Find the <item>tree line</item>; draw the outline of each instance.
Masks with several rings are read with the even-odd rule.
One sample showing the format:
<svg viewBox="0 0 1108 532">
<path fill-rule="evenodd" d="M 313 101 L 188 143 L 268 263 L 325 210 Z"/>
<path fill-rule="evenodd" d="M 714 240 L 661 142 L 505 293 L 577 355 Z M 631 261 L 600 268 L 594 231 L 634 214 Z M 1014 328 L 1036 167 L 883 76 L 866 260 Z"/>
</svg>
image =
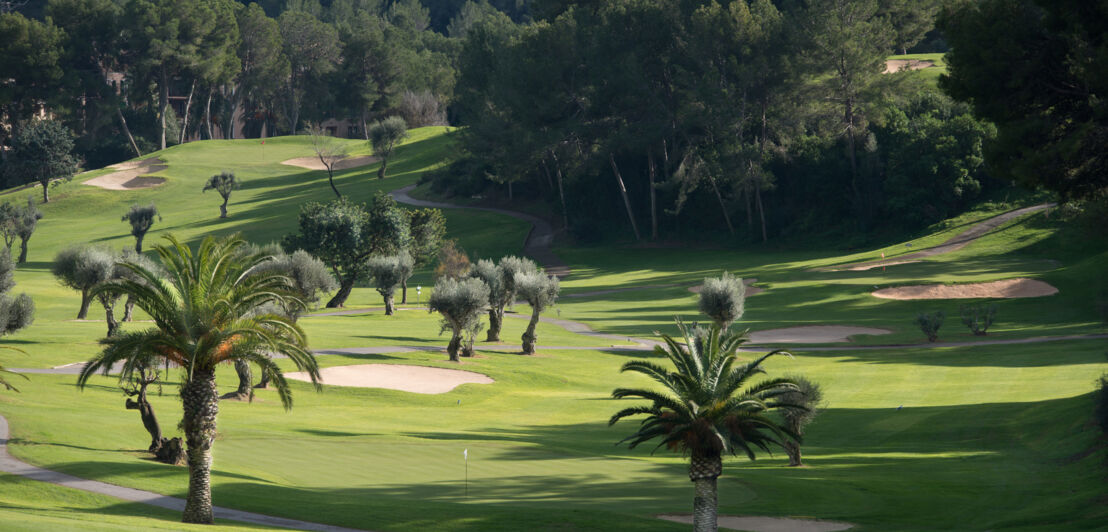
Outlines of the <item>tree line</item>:
<svg viewBox="0 0 1108 532">
<path fill-rule="evenodd" d="M 620 0 L 608 2 L 567 2 L 557 15 L 523 26 L 489 19 L 469 29 L 461 49 L 453 110 L 462 129 L 461 155 L 450 166 L 428 177 L 440 190 L 468 194 L 495 189 L 512 199 L 523 197 L 547 203 L 569 231 L 582 240 L 608 231 L 636 241 L 713 232 L 760 240 L 791 234 L 869 234 L 876 229 L 914 227 L 954 215 L 994 183 L 983 160 L 983 147 L 995 134 L 992 125 L 975 118 L 968 105 L 954 101 L 918 75 L 885 72 L 887 55 L 909 49 L 934 28 L 938 3 L 873 0 L 791 0 L 655 1 Z"/>
<path fill-rule="evenodd" d="M 456 75 L 454 64 L 465 28 L 486 16 L 508 16 L 484 3 L 459 9 L 447 28 L 437 32 L 431 25 L 431 12 L 417 0 L 391 1 L 346 0 L 245 3 L 231 0 L 50 0 L 35 10 L 31 19 L 18 12 L 0 12 L 0 73 L 0 145 L 7 145 L 29 119 L 40 114 L 52 115 L 76 134 L 75 152 L 94 168 L 193 139 L 232 138 L 240 132 L 249 137 L 296 133 L 306 124 L 333 118 L 353 122 L 357 135 L 368 139 L 372 120 L 398 114 L 412 127 L 445 123 Z"/>
</svg>

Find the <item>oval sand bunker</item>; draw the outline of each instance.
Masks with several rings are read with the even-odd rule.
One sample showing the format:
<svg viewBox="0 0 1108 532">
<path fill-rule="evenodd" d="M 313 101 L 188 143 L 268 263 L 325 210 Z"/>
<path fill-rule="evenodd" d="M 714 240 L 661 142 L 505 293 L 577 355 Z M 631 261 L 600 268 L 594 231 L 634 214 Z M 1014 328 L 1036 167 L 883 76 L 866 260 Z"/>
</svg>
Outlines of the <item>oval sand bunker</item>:
<svg viewBox="0 0 1108 532">
<path fill-rule="evenodd" d="M 757 532 L 837 532 L 851 529 L 854 525 L 849 523 L 807 519 L 749 516 L 731 516 L 719 515 L 716 522 L 720 528 Z M 693 520 L 691 515 L 683 514 L 679 515 L 657 515 L 658 518 L 669 521 L 686 524 L 692 524 Z"/>
<path fill-rule="evenodd" d="M 378 161 L 378 158 L 373 156 L 357 156 L 342 159 L 334 164 L 334 170 L 344 170 L 369 165 Z M 281 164 L 289 165 L 311 170 L 327 170 L 322 161 L 317 157 L 300 157 L 283 161 Z"/>
<path fill-rule="evenodd" d="M 366 364 L 362 365 L 340 366 L 325 368 L 320 371 L 322 384 L 339 386 L 381 388 L 427 394 L 437 394 L 449 392 L 460 385 L 468 383 L 491 384 L 494 380 L 482 374 L 466 371 L 420 366 L 381 364 Z M 286 378 L 310 382 L 308 375 L 304 372 L 285 373 Z"/>
<path fill-rule="evenodd" d="M 795 327 L 757 331 L 749 333 L 750 344 L 778 343 L 791 344 L 849 342 L 849 336 L 860 335 L 878 335 L 889 334 L 893 331 L 877 328 L 845 326 L 801 326 Z"/>
<path fill-rule="evenodd" d="M 992 282 L 951 285 L 915 285 L 881 289 L 873 292 L 873 296 L 880 298 L 900 300 L 939 299 L 1007 298 L 1023 298 L 1048 296 L 1058 293 L 1058 289 L 1049 284 L 1042 281 L 1024 278 L 1017 278 Z"/>
</svg>

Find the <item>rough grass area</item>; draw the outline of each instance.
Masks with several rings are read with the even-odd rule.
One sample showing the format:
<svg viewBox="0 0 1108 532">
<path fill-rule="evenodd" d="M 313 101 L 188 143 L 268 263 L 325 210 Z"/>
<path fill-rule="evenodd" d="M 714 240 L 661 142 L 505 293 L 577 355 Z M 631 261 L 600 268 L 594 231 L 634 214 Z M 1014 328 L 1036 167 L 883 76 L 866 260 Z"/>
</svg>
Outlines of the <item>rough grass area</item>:
<svg viewBox="0 0 1108 532">
<path fill-rule="evenodd" d="M 653 515 L 689 512 L 693 498 L 684 458 L 614 445 L 633 430 L 630 422 L 607 427 L 608 416 L 629 403 L 608 399 L 613 387 L 647 384 L 618 368 L 632 358 L 652 357 L 651 353 L 605 350 L 612 342 L 541 323 L 537 357 L 484 350 L 456 365 L 438 351 L 319 356 L 321 367 L 374 363 L 457 368 L 487 374 L 494 384 L 464 385 L 438 396 L 374 389 L 327 387 L 317 395 L 307 383 L 294 382 L 295 409 L 285 413 L 273 391 L 259 391 L 254 403 L 221 402 L 213 479 L 214 504 L 290 518 L 384 531 L 687 530 Z M 857 523 L 859 530 L 1076 530 L 1102 527 L 1108 511 L 1103 503 L 1106 447 L 1092 420 L 1094 381 L 1108 369 L 1102 340 L 934 349 L 894 348 L 825 352 L 798 345 L 794 357 L 770 360 L 769 375 L 801 374 L 819 383 L 826 394 L 825 412 L 810 426 L 803 449 L 807 468 L 788 468 L 784 452 L 751 462 L 729 458 L 720 485 L 722 514 L 809 517 Z M 757 280 L 764 292 L 750 297 L 738 327 L 760 329 L 817 324 L 888 328 L 894 334 L 856 339 L 859 344 L 918 343 L 924 340 L 911 320 L 921 311 L 943 310 L 956 317 L 959 302 L 881 300 L 868 295 L 876 286 L 1033 277 L 1059 287 L 1058 296 L 997 302 L 997 321 L 984 340 L 1103 332 L 1095 301 L 1103 291 L 1108 244 L 1090 241 L 1044 212 L 1014 220 L 957 252 L 916 263 L 860 272 L 822 272 L 812 268 L 902 254 L 935 244 L 1006 208 L 988 204 L 904 245 L 847 253 L 831 249 L 648 249 L 640 247 L 563 247 L 556 251 L 574 270 L 562 283 L 566 293 L 633 287 L 639 289 L 563 300 L 547 316 L 579 320 L 602 332 L 641 337 L 672 329 L 674 315 L 697 321 L 694 285 L 725 270 Z M 38 310 L 35 326 L 0 341 L 25 353 L 0 351 L 0 361 L 10 367 L 46 367 L 88 359 L 96 352 L 103 322 L 74 323 L 79 294 L 59 287 L 48 272 L 55 252 L 79 239 L 120 248 L 133 242 L 119 218 L 131 203 L 156 201 L 164 216 L 146 242 L 170 231 L 194 243 L 204 235 L 241 231 L 254 242 L 274 241 L 293 228 L 300 203 L 333 198 L 323 172 L 303 171 L 278 162 L 312 154 L 306 138 L 197 142 L 164 150 L 166 185 L 145 191 L 105 191 L 73 182 L 60 185 L 31 244 L 31 261 L 17 272 L 17 290 L 33 294 Z M 147 434 L 111 378 L 96 377 L 82 393 L 71 375 L 35 375 L 15 381 L 22 393 L 0 392 L 0 412 L 10 420 L 12 453 L 25 461 L 65 473 L 175 496 L 186 494 L 186 471 L 146 459 Z M 0 530 L 118 530 L 183 529 L 175 513 L 0 474 Z M 346 316 L 308 316 L 301 319 L 315 349 L 394 346 L 445 347 L 436 316 L 412 307 L 388 318 L 378 311 Z M 355 199 L 408 185 L 445 158 L 451 139 L 443 128 L 425 128 L 398 150 L 389 179 L 376 180 L 375 165 L 342 172 L 336 184 Z M 475 257 L 519 253 L 529 227 L 509 217 L 448 209 L 449 234 Z M 246 181 L 232 198 L 229 220 L 218 220 L 218 196 L 200 193 L 205 178 L 227 168 Z M 177 374 L 151 397 L 166 436 L 178 436 Z M 355 288 L 350 308 L 380 307 L 380 296 L 372 288 Z M 944 341 L 980 341 L 950 318 L 939 333 Z M 502 338 L 515 345 L 526 320 L 507 319 Z M 229 366 L 219 373 L 220 392 L 233 390 L 236 376 Z M 430 275 L 424 270 L 409 285 L 423 285 L 422 302 L 429 296 Z M 350 141 L 353 154 L 369 153 L 365 142 Z M 468 498 L 462 452 L 469 449 Z M 89 318 L 103 318 L 95 304 Z"/>
</svg>

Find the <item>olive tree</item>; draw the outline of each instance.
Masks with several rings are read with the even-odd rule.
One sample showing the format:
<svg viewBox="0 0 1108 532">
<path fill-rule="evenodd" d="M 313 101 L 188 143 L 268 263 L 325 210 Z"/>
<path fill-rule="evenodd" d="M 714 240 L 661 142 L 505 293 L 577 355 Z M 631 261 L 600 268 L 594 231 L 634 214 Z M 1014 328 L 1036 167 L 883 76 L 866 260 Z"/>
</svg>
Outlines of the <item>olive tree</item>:
<svg viewBox="0 0 1108 532">
<path fill-rule="evenodd" d="M 408 246 L 410 236 L 407 218 L 391 196 L 378 191 L 370 207 L 340 199 L 325 203 L 311 202 L 301 207 L 298 222 L 298 232 L 285 237 L 283 244 L 285 249 L 294 250 L 301 249 L 317 257 L 331 269 L 340 284 L 339 289 L 327 304 L 328 308 L 341 307 L 348 297 L 356 282 L 366 277 L 369 257 L 395 254 Z"/>
<path fill-rule="evenodd" d="M 120 220 L 127 222 L 131 225 L 131 233 L 135 238 L 136 242 L 135 249 L 136 253 L 141 253 L 143 240 L 146 234 L 152 226 L 156 217 L 159 221 L 161 218 L 155 205 L 152 202 L 150 205 L 142 206 L 135 204 L 131 206 L 129 211 Z"/>
<path fill-rule="evenodd" d="M 91 291 L 99 285 L 112 279 L 117 260 L 116 255 L 110 250 L 102 247 L 87 245 L 71 246 L 62 250 L 55 256 L 52 267 L 52 273 L 62 285 L 81 292 L 81 301 L 77 319 L 85 319 L 92 299 Z"/>
<path fill-rule="evenodd" d="M 59 122 L 49 119 L 36 119 L 28 122 L 17 129 L 17 133 L 11 138 L 11 148 L 4 165 L 7 185 L 13 185 L 34 182 L 41 184 L 44 204 L 49 202 L 49 187 L 52 182 L 71 179 L 78 169 L 78 160 L 72 154 L 74 144 L 72 133 Z"/>
<path fill-rule="evenodd" d="M 536 263 L 530 259 L 513 256 L 506 256 L 501 258 L 496 267 L 499 287 L 495 299 L 490 294 L 490 306 L 489 313 L 490 323 L 487 341 L 500 341 L 500 336 L 505 308 L 515 302 L 518 292 L 516 279 L 518 275 L 537 273 L 539 269 Z"/>
<path fill-rule="evenodd" d="M 21 208 L 15 209 L 15 215 L 12 222 L 13 226 L 13 230 L 20 240 L 21 249 L 19 257 L 17 262 L 21 264 L 26 262 L 27 258 L 29 240 L 37 228 L 37 221 L 43 218 L 43 213 L 35 206 L 33 197 L 28 196 L 26 205 Z"/>
<path fill-rule="evenodd" d="M 478 279 L 470 278 L 458 280 L 450 278 L 441 278 L 436 283 L 428 303 L 430 312 L 438 312 L 443 316 L 442 331 L 451 330 L 452 336 L 447 349 L 450 361 L 459 362 L 459 349 L 462 344 L 464 334 L 475 327 L 488 304 L 488 287 Z"/>
<path fill-rule="evenodd" d="M 408 137 L 407 126 L 402 117 L 392 116 L 371 124 L 368 129 L 371 144 L 375 154 L 382 160 L 378 172 L 378 179 L 385 178 L 388 161 L 398 143 Z"/>
<path fill-rule="evenodd" d="M 709 317 L 721 330 L 726 330 L 732 323 L 741 318 L 744 312 L 745 288 L 741 279 L 726 272 L 719 278 L 706 278 L 700 290 L 699 297 L 699 310 Z"/>
<path fill-rule="evenodd" d="M 227 218 L 227 207 L 233 190 L 237 190 L 241 187 L 241 183 L 232 172 L 223 171 L 223 173 L 212 175 L 205 184 L 202 191 L 214 190 L 222 197 L 223 201 L 220 207 L 220 218 Z"/>
<path fill-rule="evenodd" d="M 518 295 L 531 306 L 532 312 L 528 327 L 521 337 L 522 341 L 522 355 L 535 355 L 535 345 L 537 338 L 535 331 L 541 312 L 554 303 L 558 296 L 560 288 L 558 278 L 552 275 L 546 275 L 542 270 L 524 273 L 517 273 L 514 277 L 514 288 Z"/>
<path fill-rule="evenodd" d="M 777 399 L 779 402 L 797 406 L 794 408 L 782 408 L 781 412 L 784 424 L 791 434 L 802 437 L 806 426 L 811 423 L 820 411 L 823 395 L 820 385 L 800 376 L 786 376 L 785 379 L 795 384 L 797 389 L 786 392 Z M 790 438 L 783 441 L 783 446 L 789 457 L 789 465 L 794 467 L 803 465 L 799 442 L 795 439 Z"/>
<path fill-rule="evenodd" d="M 405 251 L 397 255 L 371 258 L 367 261 L 367 270 L 374 281 L 374 285 L 383 298 L 385 306 L 385 314 L 391 316 L 395 313 L 394 295 L 397 288 L 411 276 L 413 269 L 413 262 L 410 255 Z"/>
<path fill-rule="evenodd" d="M 148 280 L 137 274 L 134 270 L 124 265 L 126 263 L 136 264 L 160 275 L 163 271 L 153 260 L 131 249 L 125 249 L 119 254 L 113 254 L 114 265 L 109 281 L 124 280 L 134 282 L 145 286 L 149 285 Z M 97 292 L 96 298 L 104 308 L 109 337 L 117 331 L 119 324 L 114 317 L 115 306 L 121 296 L 117 293 L 109 290 Z M 123 321 L 131 321 L 134 304 L 132 298 L 127 298 L 125 306 Z"/>
<path fill-rule="evenodd" d="M 11 258 L 9 251 L 0 249 L 0 336 L 12 333 L 28 326 L 32 323 L 35 309 L 33 301 L 25 292 L 13 297 L 9 292 L 15 287 L 14 277 L 15 265 Z"/>
</svg>

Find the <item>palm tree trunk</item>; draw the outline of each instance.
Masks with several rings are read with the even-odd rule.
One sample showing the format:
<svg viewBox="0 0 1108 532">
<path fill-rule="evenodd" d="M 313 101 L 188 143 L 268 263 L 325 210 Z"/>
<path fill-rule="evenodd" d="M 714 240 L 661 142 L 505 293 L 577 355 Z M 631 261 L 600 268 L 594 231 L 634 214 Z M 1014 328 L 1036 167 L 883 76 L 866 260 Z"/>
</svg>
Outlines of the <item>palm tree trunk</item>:
<svg viewBox="0 0 1108 532">
<path fill-rule="evenodd" d="M 213 524 L 213 517 L 210 478 L 212 459 L 211 450 L 216 434 L 216 420 L 218 412 L 218 396 L 214 372 L 196 370 L 181 391 L 183 406 L 183 428 L 186 436 L 189 476 L 189 484 L 182 521 L 188 523 Z"/>
<path fill-rule="evenodd" d="M 789 457 L 789 467 L 797 467 L 803 465 L 802 462 L 801 450 L 798 444 L 793 441 L 786 441 L 784 446 L 785 450 Z"/>
<path fill-rule="evenodd" d="M 532 309 L 532 315 L 527 328 L 521 338 L 523 342 L 522 349 L 524 355 L 531 355 L 535 354 L 535 346 L 537 339 L 535 333 L 535 329 L 539 319 L 539 312 L 538 308 L 534 307 Z"/>
<path fill-rule="evenodd" d="M 691 460 L 689 476 L 694 484 L 695 492 L 693 514 L 693 532 L 716 532 L 718 528 L 718 497 L 717 480 L 722 472 L 722 459 L 718 456 L 705 457 L 694 455 Z"/>
<path fill-rule="evenodd" d="M 491 342 L 499 342 L 504 310 L 502 306 L 499 308 L 489 308 L 489 327 L 486 341 Z"/>
</svg>

